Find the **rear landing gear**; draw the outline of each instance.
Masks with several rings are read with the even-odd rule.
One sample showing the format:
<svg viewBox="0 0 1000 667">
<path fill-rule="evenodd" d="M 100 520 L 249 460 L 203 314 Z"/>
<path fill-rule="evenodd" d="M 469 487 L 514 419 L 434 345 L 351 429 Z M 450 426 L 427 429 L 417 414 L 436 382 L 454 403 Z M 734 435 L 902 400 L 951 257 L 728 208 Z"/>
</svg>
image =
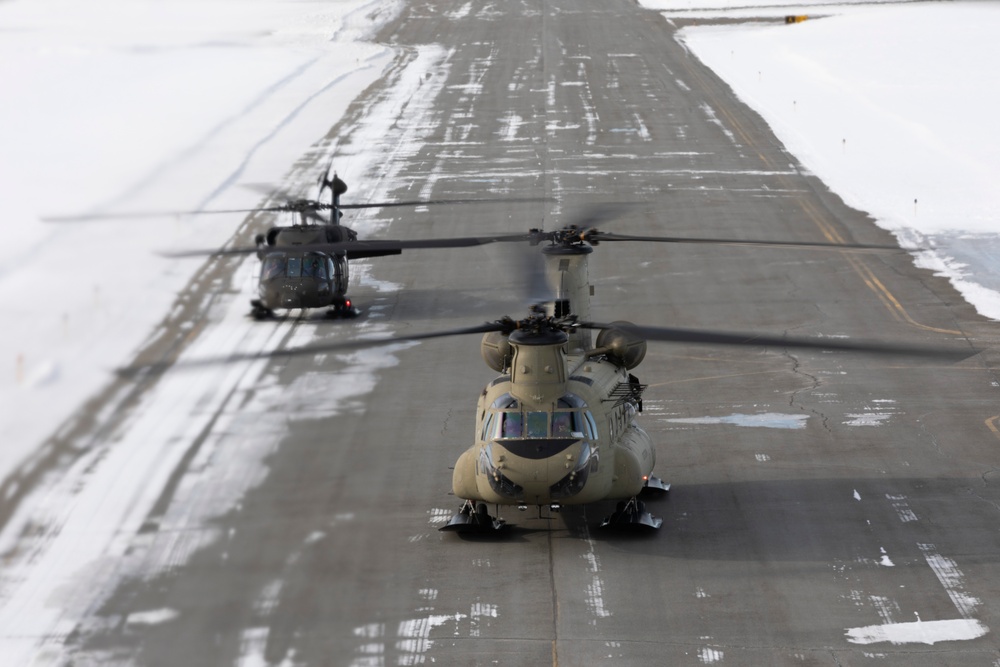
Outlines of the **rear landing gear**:
<svg viewBox="0 0 1000 667">
<path fill-rule="evenodd" d="M 487 504 L 480 502 L 474 505 L 471 501 L 466 501 L 458 513 L 452 517 L 449 523 L 439 529 L 443 531 L 463 533 L 494 534 L 500 533 L 508 527 L 505 521 L 489 515 Z"/>
<path fill-rule="evenodd" d="M 664 482 L 656 476 L 650 475 L 647 480 L 643 488 L 640 492 L 639 497 L 646 499 L 659 499 L 669 494 L 670 488 L 670 484 Z"/>
<path fill-rule="evenodd" d="M 623 530 L 639 532 L 646 532 L 658 529 L 662 526 L 662 519 L 651 515 L 645 508 L 645 503 L 637 498 L 637 496 L 627 501 L 621 501 L 617 504 L 616 511 L 604 519 L 600 527 L 604 529 Z"/>
</svg>

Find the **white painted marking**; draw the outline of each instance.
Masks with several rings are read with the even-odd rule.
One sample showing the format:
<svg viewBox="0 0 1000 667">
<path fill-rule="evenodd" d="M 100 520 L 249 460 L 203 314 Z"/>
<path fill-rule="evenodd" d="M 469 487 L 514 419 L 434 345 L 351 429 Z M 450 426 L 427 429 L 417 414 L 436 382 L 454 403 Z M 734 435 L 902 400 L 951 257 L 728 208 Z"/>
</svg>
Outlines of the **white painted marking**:
<svg viewBox="0 0 1000 667">
<path fill-rule="evenodd" d="M 454 512 L 446 509 L 435 508 L 427 511 L 430 516 L 429 523 L 434 524 L 441 523 L 445 523 L 450 520 Z"/>
<path fill-rule="evenodd" d="M 893 415 L 882 413 L 863 413 L 861 414 L 846 414 L 849 420 L 842 422 L 846 425 L 851 426 L 879 426 Z"/>
<path fill-rule="evenodd" d="M 893 508 L 902 522 L 906 523 L 919 520 L 917 516 L 909 507 L 906 496 L 902 495 L 896 495 L 886 494 L 886 498 L 890 501 Z"/>
<path fill-rule="evenodd" d="M 700 661 L 704 664 L 711 664 L 722 661 L 725 652 L 714 648 L 706 647 L 699 650 L 698 656 Z"/>
<path fill-rule="evenodd" d="M 861 501 L 861 496 L 859 492 L 855 489 L 853 495 L 854 499 L 858 501 Z"/>
<path fill-rule="evenodd" d="M 959 613 L 965 618 L 970 618 L 972 614 L 981 603 L 979 599 L 969 594 L 965 589 L 964 575 L 953 560 L 945 557 L 936 552 L 936 547 L 932 544 L 918 544 L 919 547 L 924 554 L 925 559 L 948 594 Z"/>
</svg>

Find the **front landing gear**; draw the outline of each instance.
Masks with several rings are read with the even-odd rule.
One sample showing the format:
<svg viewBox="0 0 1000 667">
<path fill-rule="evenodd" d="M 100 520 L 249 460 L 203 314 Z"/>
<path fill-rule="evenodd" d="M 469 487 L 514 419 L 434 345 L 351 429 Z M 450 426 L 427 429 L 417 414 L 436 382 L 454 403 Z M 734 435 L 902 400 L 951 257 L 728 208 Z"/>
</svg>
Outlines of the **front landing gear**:
<svg viewBox="0 0 1000 667">
<path fill-rule="evenodd" d="M 330 310 L 327 311 L 327 315 L 331 318 L 341 318 L 345 319 L 357 317 L 361 311 L 353 306 L 349 299 L 337 300 L 332 304 Z"/>
<path fill-rule="evenodd" d="M 616 507 L 616 511 L 604 519 L 600 527 L 604 529 L 625 530 L 639 532 L 645 532 L 659 529 L 662 524 L 662 519 L 654 516 L 646 511 L 644 502 L 635 497 L 627 501 L 620 501 Z"/>
<path fill-rule="evenodd" d="M 440 528 L 441 531 L 464 533 L 493 534 L 499 533 L 508 528 L 507 524 L 502 520 L 489 515 L 487 505 L 481 502 L 473 505 L 472 501 L 466 501 L 458 513 L 454 515 L 448 523 Z"/>
<path fill-rule="evenodd" d="M 273 318 L 275 314 L 273 310 L 264 305 L 262 301 L 258 299 L 251 300 L 251 309 L 250 316 L 254 319 L 259 321 Z"/>
</svg>

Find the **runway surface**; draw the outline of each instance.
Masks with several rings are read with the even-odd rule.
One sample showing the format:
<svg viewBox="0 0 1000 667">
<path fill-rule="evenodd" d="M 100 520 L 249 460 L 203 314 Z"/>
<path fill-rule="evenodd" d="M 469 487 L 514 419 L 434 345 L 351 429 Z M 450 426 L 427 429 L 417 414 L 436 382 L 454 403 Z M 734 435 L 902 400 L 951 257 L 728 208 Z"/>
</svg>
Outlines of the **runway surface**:
<svg viewBox="0 0 1000 667">
<path fill-rule="evenodd" d="M 145 515 L 94 528 L 112 535 L 89 584 L 62 599 L 60 631 L 36 640 L 45 655 L 80 664 L 197 665 L 469 665 L 722 664 L 727 665 L 1000 664 L 1000 498 L 996 462 L 1000 447 L 997 354 L 989 351 L 956 364 L 832 353 L 654 344 L 636 373 L 648 386 L 640 422 L 658 444 L 658 474 L 674 486 L 668 499 L 649 504 L 665 525 L 652 537 L 625 537 L 596 530 L 608 507 L 571 508 L 548 518 L 506 510 L 513 529 L 504 539 L 465 539 L 437 530 L 457 508 L 449 467 L 472 442 L 476 399 L 493 374 L 481 361 L 475 337 L 427 342 L 352 356 L 300 357 L 199 371 L 197 384 L 172 371 L 159 380 L 120 380 L 105 397 L 119 410 L 110 424 L 79 424 L 63 441 L 141 447 L 146 432 L 171 446 L 143 480 L 141 493 L 157 497 Z M 344 173 L 352 203 L 389 197 L 550 196 L 555 202 L 380 211 L 344 217 L 373 238 L 410 238 L 554 229 L 605 201 L 648 203 L 602 228 L 621 233 L 892 244 L 894 240 L 799 167 L 758 118 L 674 39 L 676 26 L 626 0 L 482 3 L 413 1 L 378 38 L 399 48 L 399 60 L 381 85 L 363 95 L 321 146 L 335 146 L 336 164 L 365 165 L 365 173 Z M 651 324 L 996 348 L 995 325 L 981 320 L 944 280 L 914 268 L 907 253 L 864 254 L 727 247 L 603 244 L 591 256 L 592 316 Z M 316 313 L 229 330 L 235 344 L 258 348 L 468 325 L 525 312 L 523 293 L 505 251 L 422 251 L 356 264 L 351 296 L 364 313 L 358 320 L 326 321 Z M 140 359 L 157 359 L 211 336 L 228 311 L 246 310 L 247 292 L 204 298 L 237 264 L 210 261 Z M 203 383 L 231 387 L 219 402 L 183 405 Z M 322 164 L 309 154 L 295 167 L 309 184 Z M 171 413 L 149 397 L 181 406 Z M 391 93 L 411 89 L 402 105 Z"/>
</svg>

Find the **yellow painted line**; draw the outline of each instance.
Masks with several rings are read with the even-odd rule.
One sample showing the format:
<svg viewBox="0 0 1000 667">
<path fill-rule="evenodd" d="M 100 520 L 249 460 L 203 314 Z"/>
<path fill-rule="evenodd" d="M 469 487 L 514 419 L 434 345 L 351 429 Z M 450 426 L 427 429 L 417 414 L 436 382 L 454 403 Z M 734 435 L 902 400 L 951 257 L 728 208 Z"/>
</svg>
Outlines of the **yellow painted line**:
<svg viewBox="0 0 1000 667">
<path fill-rule="evenodd" d="M 851 252 L 841 253 L 866 285 L 879 299 L 883 305 L 897 321 L 903 322 L 922 330 L 951 335 L 962 335 L 961 331 L 930 326 L 918 322 L 912 318 L 901 303 L 877 277 L 869 266 Z M 845 239 L 830 223 L 825 220 L 822 213 L 816 209 L 811 201 L 801 198 L 796 200 L 805 213 L 814 223 L 825 238 L 832 243 L 845 243 Z M 715 111 L 724 118 L 748 148 L 755 150 L 763 163 L 771 170 L 775 167 L 765 155 L 759 151 L 742 125 L 727 107 L 715 103 Z M 707 91 L 705 84 L 705 77 L 688 63 L 687 70 L 689 75 L 700 83 L 703 91 Z"/>
<path fill-rule="evenodd" d="M 885 307 L 899 320 L 923 330 L 952 335 L 962 335 L 962 331 L 934 327 L 920 323 L 914 320 L 899 301 L 874 273 L 870 267 L 858 256 L 845 252 L 843 256 L 865 283 L 880 299 Z M 815 209 L 811 201 L 799 199 L 798 203 L 805 213 L 817 226 L 821 232 L 829 241 L 844 244 L 845 240 L 830 223 L 824 220 L 821 213 Z"/>
<path fill-rule="evenodd" d="M 996 423 L 999 418 L 1000 420 L 1000 415 L 997 415 L 985 420 L 985 424 L 994 435 L 996 437 L 1000 440 L 1000 428 L 997 427 Z"/>
</svg>

